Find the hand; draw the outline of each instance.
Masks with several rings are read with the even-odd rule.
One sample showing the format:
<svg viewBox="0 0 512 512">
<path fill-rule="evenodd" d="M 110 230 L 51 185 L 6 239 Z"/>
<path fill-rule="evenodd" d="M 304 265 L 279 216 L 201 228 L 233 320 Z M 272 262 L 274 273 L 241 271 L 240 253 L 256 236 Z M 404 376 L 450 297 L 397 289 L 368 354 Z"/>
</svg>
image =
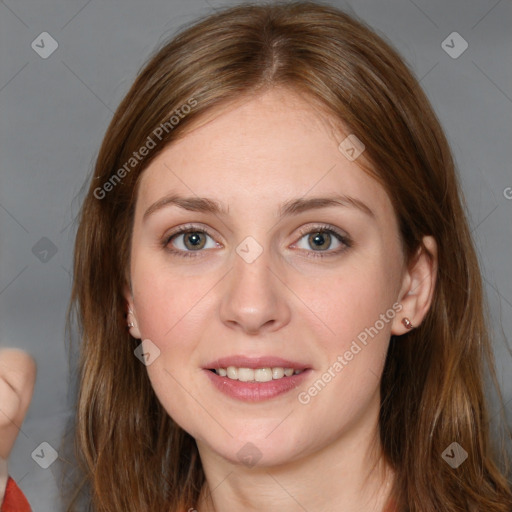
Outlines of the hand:
<svg viewBox="0 0 512 512">
<path fill-rule="evenodd" d="M 0 459 L 7 460 L 13 447 L 29 406 L 32 397 L 36 375 L 36 364 L 33 358 L 27 353 L 18 349 L 5 348 L 0 350 Z"/>
</svg>

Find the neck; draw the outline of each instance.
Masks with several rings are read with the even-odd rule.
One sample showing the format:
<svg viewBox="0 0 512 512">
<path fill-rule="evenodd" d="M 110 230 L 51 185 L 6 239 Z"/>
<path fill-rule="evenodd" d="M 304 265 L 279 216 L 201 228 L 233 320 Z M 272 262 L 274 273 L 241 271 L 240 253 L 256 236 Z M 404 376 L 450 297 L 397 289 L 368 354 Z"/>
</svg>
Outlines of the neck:
<svg viewBox="0 0 512 512">
<path fill-rule="evenodd" d="M 227 512 L 234 510 L 277 512 L 288 511 L 321 510 L 325 512 L 385 512 L 394 479 L 394 473 L 383 457 L 378 434 L 378 421 L 371 428 L 357 429 L 326 445 L 320 450 L 285 464 L 250 468 L 214 457 L 202 457 L 207 482 L 202 490 L 196 512 Z"/>
</svg>

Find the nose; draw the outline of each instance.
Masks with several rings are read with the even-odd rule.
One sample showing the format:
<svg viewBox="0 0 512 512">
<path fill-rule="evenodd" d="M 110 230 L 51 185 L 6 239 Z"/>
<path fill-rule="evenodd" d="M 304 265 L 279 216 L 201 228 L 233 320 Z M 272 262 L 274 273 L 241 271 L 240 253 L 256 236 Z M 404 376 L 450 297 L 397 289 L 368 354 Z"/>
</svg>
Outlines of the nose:
<svg viewBox="0 0 512 512">
<path fill-rule="evenodd" d="M 236 254 L 232 271 L 228 275 L 225 283 L 226 291 L 223 295 L 220 310 L 221 319 L 229 328 L 239 330 L 248 334 L 259 334 L 276 331 L 285 326 L 290 320 L 291 313 L 286 286 L 282 283 L 282 278 L 272 261 L 272 256 L 266 249 L 253 261 Z"/>
</svg>

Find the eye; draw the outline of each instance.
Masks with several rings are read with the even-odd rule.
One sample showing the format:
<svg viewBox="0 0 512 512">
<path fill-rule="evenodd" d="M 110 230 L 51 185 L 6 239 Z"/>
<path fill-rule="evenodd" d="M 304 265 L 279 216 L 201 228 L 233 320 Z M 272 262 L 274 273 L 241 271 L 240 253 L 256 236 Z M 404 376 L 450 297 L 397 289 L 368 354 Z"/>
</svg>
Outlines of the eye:
<svg viewBox="0 0 512 512">
<path fill-rule="evenodd" d="M 206 229 L 195 226 L 185 226 L 170 235 L 166 236 L 163 242 L 164 247 L 171 252 L 177 255 L 187 257 L 194 257 L 203 249 L 208 249 L 215 248 L 219 246 L 212 238 L 212 237 Z M 212 242 L 209 247 L 207 244 L 207 238 L 211 238 Z"/>
<path fill-rule="evenodd" d="M 300 229 L 301 238 L 296 245 L 300 248 L 312 253 L 312 257 L 323 257 L 336 255 L 344 251 L 352 245 L 350 239 L 333 227 L 328 225 L 321 225 L 306 229 Z M 298 245 L 304 238 L 306 247 Z M 327 254 L 320 254 L 325 252 Z"/>
<path fill-rule="evenodd" d="M 293 245 L 309 253 L 309 257 L 323 257 L 334 256 L 339 254 L 353 245 L 348 236 L 343 234 L 331 225 L 317 225 L 306 229 L 300 229 L 301 239 Z M 162 244 L 165 249 L 175 255 L 182 257 L 199 257 L 203 249 L 214 249 L 222 246 L 213 240 L 213 236 L 207 229 L 193 225 L 186 225 L 171 234 L 164 237 Z M 306 247 L 299 245 L 304 238 Z M 212 241 L 208 247 L 208 238 Z"/>
</svg>

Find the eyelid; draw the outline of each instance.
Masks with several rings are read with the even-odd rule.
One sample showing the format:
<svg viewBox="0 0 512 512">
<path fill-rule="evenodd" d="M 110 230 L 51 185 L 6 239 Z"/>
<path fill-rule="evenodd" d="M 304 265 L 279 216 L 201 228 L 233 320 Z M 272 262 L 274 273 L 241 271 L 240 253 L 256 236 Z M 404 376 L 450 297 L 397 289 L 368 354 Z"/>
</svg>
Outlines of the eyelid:
<svg viewBox="0 0 512 512">
<path fill-rule="evenodd" d="M 188 257 L 190 256 L 194 257 L 198 256 L 198 253 L 206 252 L 202 250 L 196 251 L 185 251 L 178 249 L 168 247 L 170 243 L 173 238 L 184 234 L 197 232 L 206 234 L 207 235 L 214 239 L 215 236 L 210 229 L 204 227 L 197 224 L 190 223 L 190 224 L 181 225 L 170 233 L 166 233 L 163 237 L 161 243 L 164 249 L 173 254 L 180 256 Z M 218 245 L 219 245 L 219 242 L 214 242 Z"/>
<path fill-rule="evenodd" d="M 189 232 L 202 232 L 207 234 L 213 237 L 213 232 L 209 228 L 201 226 L 202 225 L 191 223 L 181 225 L 177 228 L 172 230 L 171 233 L 167 233 L 164 235 L 162 240 L 168 242 L 172 237 L 177 235 L 182 234 Z"/>
<path fill-rule="evenodd" d="M 299 240 L 306 235 L 321 232 L 325 232 L 334 234 L 335 238 L 344 246 L 336 250 L 314 251 L 311 250 L 307 251 L 308 255 L 307 257 L 334 257 L 339 255 L 346 250 L 353 246 L 353 241 L 349 235 L 332 225 L 324 223 L 313 223 L 299 229 L 300 236 Z M 296 241 L 293 245 L 297 243 Z"/>
<path fill-rule="evenodd" d="M 302 238 L 306 235 L 318 232 L 326 232 L 334 234 L 338 241 L 344 245 L 341 249 L 321 251 L 304 250 L 314 258 L 319 257 L 325 257 L 336 256 L 348 249 L 354 244 L 349 236 L 334 226 L 324 223 L 311 223 L 298 229 L 300 237 L 292 246 L 296 244 Z M 193 232 L 203 233 L 209 236 L 213 239 L 215 235 L 207 228 L 197 224 L 190 223 L 181 226 L 174 230 L 169 234 L 165 234 L 162 240 L 162 246 L 169 252 L 178 256 L 189 257 L 202 257 L 198 254 L 206 252 L 204 250 L 192 251 L 185 251 L 167 247 L 174 237 Z M 219 242 L 214 243 L 219 244 Z"/>
</svg>

